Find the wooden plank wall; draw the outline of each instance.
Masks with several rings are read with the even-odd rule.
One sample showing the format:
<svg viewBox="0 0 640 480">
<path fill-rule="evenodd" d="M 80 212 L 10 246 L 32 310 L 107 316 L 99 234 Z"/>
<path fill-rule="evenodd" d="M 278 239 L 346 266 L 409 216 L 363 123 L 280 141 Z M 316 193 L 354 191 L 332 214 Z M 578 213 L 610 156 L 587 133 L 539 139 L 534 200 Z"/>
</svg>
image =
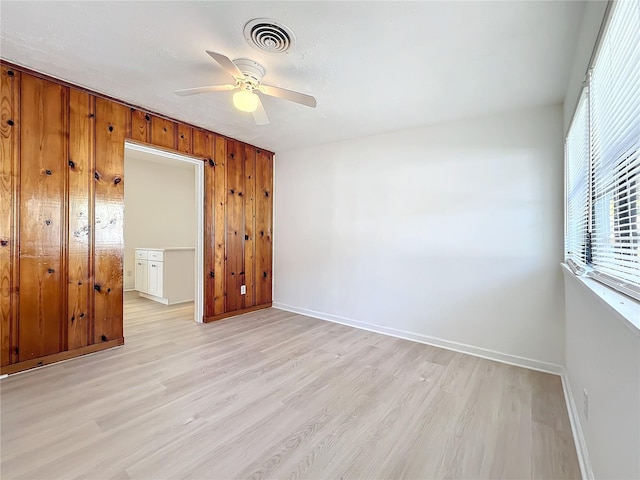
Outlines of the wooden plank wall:
<svg viewBox="0 0 640 480">
<path fill-rule="evenodd" d="M 210 321 L 271 305 L 271 198 L 273 153 L 115 101 L 0 61 L 0 156 L 0 336 L 2 373 L 11 373 L 113 346 L 123 344 L 124 166 L 124 144 L 126 139 L 201 158 L 205 167 L 204 242 L 204 321 Z"/>
</svg>

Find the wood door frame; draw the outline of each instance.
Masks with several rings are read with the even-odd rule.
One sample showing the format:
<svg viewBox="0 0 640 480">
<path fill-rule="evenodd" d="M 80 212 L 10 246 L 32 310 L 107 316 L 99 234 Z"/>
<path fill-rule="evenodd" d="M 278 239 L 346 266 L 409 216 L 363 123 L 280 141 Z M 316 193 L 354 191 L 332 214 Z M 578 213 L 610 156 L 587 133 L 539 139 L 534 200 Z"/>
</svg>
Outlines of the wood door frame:
<svg viewBox="0 0 640 480">
<path fill-rule="evenodd" d="M 190 163 L 195 166 L 196 198 L 196 213 L 197 223 L 195 265 L 195 273 L 196 277 L 195 282 L 196 288 L 194 302 L 194 321 L 197 323 L 204 323 L 204 163 L 202 159 L 191 155 L 172 151 L 151 145 L 137 142 L 130 139 L 125 139 L 125 157 L 127 149 L 131 150 L 160 156 L 174 160 Z"/>
</svg>

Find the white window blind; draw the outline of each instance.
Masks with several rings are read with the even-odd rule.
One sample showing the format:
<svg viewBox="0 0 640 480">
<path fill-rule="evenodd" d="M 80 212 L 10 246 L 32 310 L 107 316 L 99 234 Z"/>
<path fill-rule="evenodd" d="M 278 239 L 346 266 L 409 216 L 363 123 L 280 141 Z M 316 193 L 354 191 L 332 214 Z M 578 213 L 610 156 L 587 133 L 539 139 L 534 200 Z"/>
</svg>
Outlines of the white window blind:
<svg viewBox="0 0 640 480">
<path fill-rule="evenodd" d="M 591 260 L 596 278 L 640 290 L 640 217 L 638 213 L 640 189 L 638 184 L 640 180 L 640 0 L 621 0 L 613 4 L 608 23 L 600 42 L 590 75 L 589 89 L 591 176 Z"/>
<path fill-rule="evenodd" d="M 589 207 L 589 118 L 587 91 L 585 90 L 582 95 L 567 136 L 565 146 L 566 175 L 567 215 L 565 242 L 566 259 L 575 272 L 581 271 L 588 261 L 587 252 L 589 245 L 588 239 Z"/>
</svg>

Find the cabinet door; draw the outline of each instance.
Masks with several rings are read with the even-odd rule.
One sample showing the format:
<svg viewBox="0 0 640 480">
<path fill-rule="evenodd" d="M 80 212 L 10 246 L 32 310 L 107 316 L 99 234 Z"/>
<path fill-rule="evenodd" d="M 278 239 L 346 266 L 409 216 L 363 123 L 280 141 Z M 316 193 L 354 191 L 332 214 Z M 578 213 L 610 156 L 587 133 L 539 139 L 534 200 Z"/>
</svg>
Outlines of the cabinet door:
<svg viewBox="0 0 640 480">
<path fill-rule="evenodd" d="M 148 293 L 155 296 L 162 297 L 163 295 L 163 262 L 149 261 Z"/>
<path fill-rule="evenodd" d="M 147 260 L 141 260 L 137 259 L 135 267 L 135 290 L 140 291 L 138 292 L 148 293 L 148 286 L 149 282 L 148 279 L 148 264 Z"/>
</svg>

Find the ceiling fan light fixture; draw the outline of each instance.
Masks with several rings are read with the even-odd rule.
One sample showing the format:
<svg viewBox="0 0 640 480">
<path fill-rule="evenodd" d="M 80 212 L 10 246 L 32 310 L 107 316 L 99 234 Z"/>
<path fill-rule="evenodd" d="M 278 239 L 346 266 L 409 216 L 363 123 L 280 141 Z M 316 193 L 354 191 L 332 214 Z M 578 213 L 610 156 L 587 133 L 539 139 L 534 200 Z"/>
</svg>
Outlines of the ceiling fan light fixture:
<svg viewBox="0 0 640 480">
<path fill-rule="evenodd" d="M 244 90 L 244 89 L 237 92 L 233 94 L 233 103 L 236 108 L 241 111 L 250 113 L 255 111 L 258 106 L 259 98 L 256 94 L 249 90 Z"/>
<path fill-rule="evenodd" d="M 316 100 L 313 96 L 262 83 L 262 78 L 265 73 L 264 67 L 255 61 L 244 58 L 233 60 L 223 54 L 212 51 L 206 50 L 207 54 L 223 68 L 235 81 L 235 85 L 215 85 L 177 90 L 173 93 L 182 96 L 187 96 L 222 91 L 239 90 L 232 97 L 233 103 L 236 109 L 253 114 L 253 118 L 256 125 L 268 125 L 269 121 L 263 105 L 259 97 L 255 92 L 257 90 L 264 95 L 289 101 L 312 108 L 317 106 Z"/>
</svg>

